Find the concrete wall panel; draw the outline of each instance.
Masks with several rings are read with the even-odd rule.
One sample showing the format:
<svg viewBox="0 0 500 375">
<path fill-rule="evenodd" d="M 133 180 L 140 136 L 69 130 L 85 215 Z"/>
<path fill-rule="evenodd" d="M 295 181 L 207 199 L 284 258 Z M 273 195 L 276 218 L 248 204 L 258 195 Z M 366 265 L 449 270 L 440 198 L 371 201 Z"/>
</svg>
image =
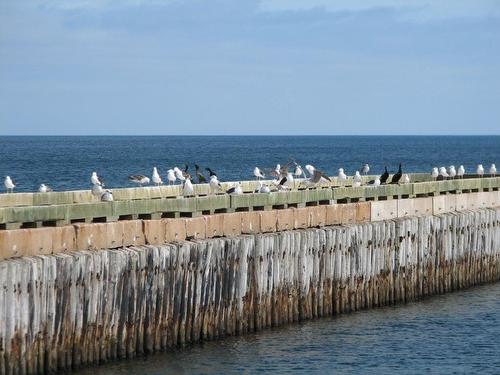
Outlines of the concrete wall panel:
<svg viewBox="0 0 500 375">
<path fill-rule="evenodd" d="M 373 221 L 388 220 L 392 219 L 397 218 L 398 207 L 397 206 L 397 200 L 388 200 L 386 201 L 375 201 L 371 202 L 371 220 Z"/>
</svg>

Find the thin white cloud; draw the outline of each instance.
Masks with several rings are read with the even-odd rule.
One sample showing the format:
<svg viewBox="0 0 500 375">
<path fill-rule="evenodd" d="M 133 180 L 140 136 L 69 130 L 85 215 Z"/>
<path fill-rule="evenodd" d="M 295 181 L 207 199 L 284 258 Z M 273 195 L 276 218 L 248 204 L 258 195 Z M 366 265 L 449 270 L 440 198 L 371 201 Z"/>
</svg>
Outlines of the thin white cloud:
<svg viewBox="0 0 500 375">
<path fill-rule="evenodd" d="M 176 0 L 73 0 L 69 1 L 65 0 L 44 0 L 39 3 L 49 8 L 62 9 L 112 9 L 136 6 L 159 5 L 165 5 L 173 2 Z"/>
<path fill-rule="evenodd" d="M 264 11 L 298 11 L 315 9 L 319 8 L 331 12 L 362 12 L 380 9 L 386 9 L 398 12 L 403 19 L 414 20 L 418 21 L 436 19 L 471 18 L 494 17 L 500 16 L 500 1 L 496 0 L 383 0 L 349 0 L 345 1 L 339 0 L 261 0 L 260 9 Z"/>
</svg>

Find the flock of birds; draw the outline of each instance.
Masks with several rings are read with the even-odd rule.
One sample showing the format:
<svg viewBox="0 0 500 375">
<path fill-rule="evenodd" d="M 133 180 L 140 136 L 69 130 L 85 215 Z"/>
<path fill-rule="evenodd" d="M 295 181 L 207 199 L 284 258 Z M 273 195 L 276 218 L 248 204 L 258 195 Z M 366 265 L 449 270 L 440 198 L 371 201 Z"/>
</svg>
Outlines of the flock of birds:
<svg viewBox="0 0 500 375">
<path fill-rule="evenodd" d="M 269 193 L 274 189 L 279 191 L 297 188 L 297 183 L 306 188 L 315 187 L 322 183 L 331 182 L 331 178 L 321 171 L 309 164 L 302 168 L 296 161 L 292 161 L 283 166 L 277 164 L 275 168 L 264 171 L 255 166 L 253 173 L 259 184 L 255 193 Z M 236 195 L 244 194 L 240 182 L 235 183 L 230 189 L 224 190 L 215 172 L 209 168 L 204 168 L 208 175 L 204 175 L 199 165 L 195 164 L 195 176 L 198 183 L 209 183 L 210 194 L 226 193 Z M 166 176 L 169 185 L 174 185 L 178 180 L 182 186 L 184 196 L 194 196 L 193 177 L 188 171 L 189 167 L 186 163 L 183 170 L 176 167 L 168 170 Z M 410 175 L 402 172 L 402 166 L 400 163 L 398 170 L 389 181 L 390 175 L 386 166 L 383 174 L 368 182 L 367 185 L 376 186 L 387 184 L 403 184 L 410 183 Z M 435 180 L 462 178 L 466 174 L 464 166 L 460 165 L 457 169 L 452 165 L 448 167 L 433 167 L 430 175 Z M 111 190 L 105 188 L 103 179 L 93 172 L 90 179 L 92 184 L 91 193 L 102 201 L 113 201 L 113 195 Z M 151 178 L 144 175 L 129 175 L 129 180 L 141 187 L 152 182 L 157 186 L 161 186 L 164 182 L 157 168 L 154 166 Z M 356 171 L 352 180 L 352 187 L 362 186 L 362 175 L 367 175 L 370 170 L 369 164 L 364 164 L 360 171 Z M 13 192 L 16 185 L 10 176 L 6 176 L 4 182 L 7 192 Z M 342 187 L 348 178 L 343 168 L 339 168 L 337 177 L 339 183 Z M 37 191 L 45 193 L 54 191 L 47 185 L 42 183 Z M 483 165 L 479 164 L 475 172 L 479 177 L 483 177 L 485 171 Z M 496 167 L 493 163 L 488 171 L 492 177 L 496 176 Z M 269 183 L 263 183 L 266 175 L 273 178 Z"/>
</svg>

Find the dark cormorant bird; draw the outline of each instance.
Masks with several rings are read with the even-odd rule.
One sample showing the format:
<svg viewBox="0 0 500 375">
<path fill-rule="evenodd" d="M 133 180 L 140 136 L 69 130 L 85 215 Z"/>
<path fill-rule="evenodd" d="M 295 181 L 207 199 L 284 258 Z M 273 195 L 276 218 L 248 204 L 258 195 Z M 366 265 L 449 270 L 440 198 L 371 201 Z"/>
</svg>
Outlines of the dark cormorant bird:
<svg viewBox="0 0 500 375">
<path fill-rule="evenodd" d="M 207 182 L 206 179 L 200 171 L 200 169 L 199 165 L 195 164 L 195 171 L 198 181 L 198 183 L 205 183 Z"/>
<path fill-rule="evenodd" d="M 402 167 L 400 162 L 399 166 L 398 171 L 397 173 L 393 175 L 392 179 L 391 184 L 395 184 L 399 183 L 400 180 L 402 176 Z"/>
<path fill-rule="evenodd" d="M 386 183 L 388 178 L 389 178 L 389 173 L 387 169 L 387 166 L 385 166 L 385 172 L 381 175 L 380 180 L 381 184 L 385 184 Z"/>
<path fill-rule="evenodd" d="M 204 169 L 209 172 L 209 176 L 212 177 L 212 176 L 216 176 L 216 173 L 211 170 L 211 169 L 207 167 L 207 168 Z"/>
</svg>

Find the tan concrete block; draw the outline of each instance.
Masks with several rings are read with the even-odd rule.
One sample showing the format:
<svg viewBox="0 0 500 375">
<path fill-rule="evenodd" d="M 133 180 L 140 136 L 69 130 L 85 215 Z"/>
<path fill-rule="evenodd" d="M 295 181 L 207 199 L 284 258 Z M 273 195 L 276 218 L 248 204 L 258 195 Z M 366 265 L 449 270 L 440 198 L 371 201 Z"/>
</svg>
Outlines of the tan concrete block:
<svg viewBox="0 0 500 375">
<path fill-rule="evenodd" d="M 179 218 L 175 219 L 165 219 L 161 220 L 164 221 L 166 226 L 166 234 L 165 241 L 168 242 L 178 241 L 182 241 L 186 239 L 186 219 Z"/>
<path fill-rule="evenodd" d="M 322 227 L 326 225 L 326 206 L 322 205 L 321 206 L 309 207 L 308 208 L 308 209 L 310 213 L 310 226 L 313 227 Z"/>
<path fill-rule="evenodd" d="M 241 225 L 242 221 L 240 212 L 235 212 L 237 213 L 231 213 L 223 214 L 223 235 L 226 236 L 233 236 L 240 235 L 241 233 Z"/>
<path fill-rule="evenodd" d="M 398 210 L 397 200 L 388 200 L 384 201 L 371 201 L 371 221 L 375 221 L 388 220 L 392 219 L 397 218 L 397 214 Z"/>
<path fill-rule="evenodd" d="M 58 253 L 67 251 L 71 251 L 76 249 L 76 232 L 74 226 L 70 225 L 65 226 L 50 228 L 52 231 L 52 253 Z"/>
<path fill-rule="evenodd" d="M 39 228 L 35 229 L 26 229 L 26 235 L 28 239 L 27 248 L 24 255 L 47 255 L 52 254 L 53 243 L 52 228 Z"/>
<path fill-rule="evenodd" d="M 467 198 L 468 194 L 458 194 L 456 197 L 456 210 L 459 211 L 467 210 Z"/>
<path fill-rule="evenodd" d="M 143 225 L 143 220 L 126 220 L 122 221 L 124 230 L 123 233 L 123 246 L 138 246 L 146 244 Z"/>
<path fill-rule="evenodd" d="M 203 239 L 206 238 L 206 218 L 203 216 L 199 217 L 186 219 L 186 234 L 187 238 L 199 239 Z"/>
<path fill-rule="evenodd" d="M 369 202 L 358 202 L 360 203 L 356 203 L 356 222 L 368 222 L 370 221 L 371 209 L 371 203 Z"/>
<path fill-rule="evenodd" d="M 352 224 L 356 222 L 357 212 L 357 210 L 356 203 L 349 203 L 345 204 L 341 204 L 341 223 L 344 224 Z"/>
<path fill-rule="evenodd" d="M 224 219 L 223 214 L 213 214 L 215 215 L 210 215 L 206 216 L 206 238 L 210 238 L 223 236 L 224 223 Z"/>
<path fill-rule="evenodd" d="M 302 229 L 309 228 L 310 226 L 311 221 L 310 212 L 307 206 L 303 208 L 298 208 L 294 209 L 294 228 L 297 229 Z"/>
<path fill-rule="evenodd" d="M 162 219 L 156 220 L 143 220 L 143 231 L 145 239 L 145 243 L 155 245 L 162 244 L 166 242 L 166 221 Z"/>
<path fill-rule="evenodd" d="M 242 212 L 241 214 L 242 222 L 241 226 L 241 230 L 243 234 L 251 234 L 260 233 L 260 216 L 259 212 Z"/>
<path fill-rule="evenodd" d="M 277 231 L 281 231 L 290 230 L 294 229 L 294 222 L 295 222 L 293 209 L 280 209 L 282 210 L 277 210 L 277 218 L 276 227 Z"/>
<path fill-rule="evenodd" d="M 114 248 L 123 247 L 123 235 L 124 231 L 123 222 L 119 221 L 115 222 L 111 222 L 102 224 L 106 233 L 106 248 L 111 249 L 109 248 Z"/>
<path fill-rule="evenodd" d="M 107 236 L 105 226 L 106 223 L 97 223 L 89 224 L 80 223 L 74 224 L 76 235 L 76 239 L 75 241 L 77 250 L 95 250 L 102 249 L 106 248 L 107 244 Z"/>
<path fill-rule="evenodd" d="M 443 195 L 432 197 L 432 212 L 434 215 L 439 214 L 456 211 L 457 206 L 457 195 L 451 194 L 449 195 Z"/>
<path fill-rule="evenodd" d="M 27 229 L 19 229 L 15 230 L 4 230 L 0 231 L 0 260 L 26 255 L 25 253 L 28 248 L 29 239 L 27 235 Z"/>
<path fill-rule="evenodd" d="M 276 232 L 277 228 L 277 210 L 270 210 L 268 211 L 261 211 L 260 214 L 261 232 L 265 233 L 266 232 Z"/>
<path fill-rule="evenodd" d="M 325 206 L 326 208 L 326 225 L 340 225 L 342 221 L 342 205 L 338 204 L 332 204 L 334 205 L 329 205 Z"/>
</svg>

